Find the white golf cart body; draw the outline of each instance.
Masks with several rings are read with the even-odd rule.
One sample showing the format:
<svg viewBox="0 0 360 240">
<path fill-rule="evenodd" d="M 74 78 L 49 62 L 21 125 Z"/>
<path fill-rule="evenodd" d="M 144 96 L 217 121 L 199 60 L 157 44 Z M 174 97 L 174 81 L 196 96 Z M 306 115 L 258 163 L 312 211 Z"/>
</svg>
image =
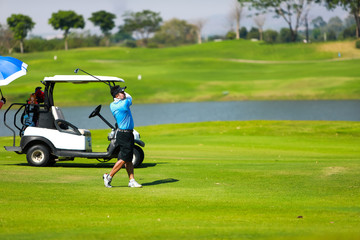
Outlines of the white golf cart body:
<svg viewBox="0 0 360 240">
<path fill-rule="evenodd" d="M 112 130 L 108 137 L 110 143 L 106 152 L 92 152 L 92 145 L 91 132 L 86 129 L 80 129 L 68 122 L 66 120 L 60 108 L 54 105 L 53 94 L 55 84 L 60 83 L 92 83 L 107 82 L 109 86 L 124 82 L 121 78 L 105 76 L 73 75 L 56 75 L 52 77 L 45 77 L 42 82 L 45 86 L 45 100 L 43 105 L 35 105 L 38 110 L 38 120 L 36 126 L 24 126 L 20 128 L 16 125 L 15 114 L 14 119 L 15 127 L 19 129 L 21 139 L 19 147 L 15 146 L 15 131 L 10 128 L 6 122 L 6 115 L 8 110 L 14 105 L 20 105 L 24 106 L 24 104 L 13 104 L 9 107 L 4 116 L 4 124 L 14 132 L 14 145 L 5 147 L 7 151 L 14 151 L 20 154 L 26 154 L 29 164 L 35 166 L 46 166 L 51 165 L 60 160 L 72 160 L 76 157 L 95 159 L 106 161 L 116 157 L 120 150 L 116 143 L 117 127 L 112 126 L 107 120 L 100 115 L 101 104 L 94 110 L 89 117 L 99 116 Z M 144 158 L 144 154 L 140 146 L 144 147 L 145 143 L 140 140 L 140 134 L 134 129 L 134 141 L 137 145 L 134 146 L 133 164 L 137 168 L 142 162 Z"/>
</svg>

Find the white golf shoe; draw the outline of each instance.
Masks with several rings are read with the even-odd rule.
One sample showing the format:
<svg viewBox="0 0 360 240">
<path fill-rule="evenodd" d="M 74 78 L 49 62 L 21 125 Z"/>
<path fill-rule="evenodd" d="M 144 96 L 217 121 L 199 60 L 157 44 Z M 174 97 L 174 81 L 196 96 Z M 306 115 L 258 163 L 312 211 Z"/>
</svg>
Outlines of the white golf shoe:
<svg viewBox="0 0 360 240">
<path fill-rule="evenodd" d="M 140 188 L 143 186 L 138 183 L 133 179 L 132 178 L 129 182 L 128 186 L 131 187 Z"/>
<path fill-rule="evenodd" d="M 112 179 L 109 174 L 105 173 L 103 176 L 104 182 L 105 187 L 109 188 L 113 188 L 112 187 L 110 184 L 112 180 Z"/>
</svg>

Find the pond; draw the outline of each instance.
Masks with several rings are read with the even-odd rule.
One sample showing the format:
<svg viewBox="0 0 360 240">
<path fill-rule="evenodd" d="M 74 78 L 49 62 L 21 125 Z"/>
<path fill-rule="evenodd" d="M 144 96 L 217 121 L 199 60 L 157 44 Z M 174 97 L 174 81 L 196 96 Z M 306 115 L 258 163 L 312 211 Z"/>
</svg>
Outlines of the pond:
<svg viewBox="0 0 360 240">
<path fill-rule="evenodd" d="M 245 101 L 223 102 L 172 103 L 164 104 L 133 104 L 132 111 L 135 123 L 135 127 L 140 126 L 154 125 L 172 123 L 181 123 L 211 121 L 248 120 L 319 120 L 342 121 L 360 121 L 360 100 L 327 100 L 321 101 L 318 100 L 314 101 Z M 72 123 L 79 128 L 92 129 L 105 129 L 109 127 L 101 120 L 97 117 L 89 119 L 88 116 L 93 111 L 96 106 L 90 107 L 74 107 L 62 108 L 66 120 Z M 4 108 L 0 112 L 0 136 L 12 136 L 11 131 L 4 126 L 3 122 Z M 101 113 L 110 123 L 114 123 L 108 104 L 102 107 Z"/>
</svg>

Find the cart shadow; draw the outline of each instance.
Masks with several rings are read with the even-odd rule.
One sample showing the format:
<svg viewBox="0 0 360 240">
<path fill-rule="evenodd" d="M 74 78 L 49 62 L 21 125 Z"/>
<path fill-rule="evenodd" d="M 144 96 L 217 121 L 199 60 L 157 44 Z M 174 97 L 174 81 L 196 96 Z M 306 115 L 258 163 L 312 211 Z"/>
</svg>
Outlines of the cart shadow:
<svg viewBox="0 0 360 240">
<path fill-rule="evenodd" d="M 112 168 L 114 165 L 114 163 L 108 163 L 90 164 L 72 163 L 57 163 L 52 167 L 56 167 L 73 168 Z M 145 168 L 154 167 L 158 164 L 156 163 L 143 163 L 142 165 L 137 168 Z"/>
<path fill-rule="evenodd" d="M 97 164 L 81 163 L 56 163 L 55 165 L 50 167 L 51 168 L 61 168 L 59 167 L 68 168 L 112 168 L 114 165 L 114 163 L 101 163 Z M 155 167 L 158 164 L 162 164 L 160 163 L 142 163 L 137 169 L 147 168 L 151 167 Z M 30 166 L 26 163 L 21 163 L 17 164 L 11 164 L 9 165 L 26 166 Z"/>
</svg>

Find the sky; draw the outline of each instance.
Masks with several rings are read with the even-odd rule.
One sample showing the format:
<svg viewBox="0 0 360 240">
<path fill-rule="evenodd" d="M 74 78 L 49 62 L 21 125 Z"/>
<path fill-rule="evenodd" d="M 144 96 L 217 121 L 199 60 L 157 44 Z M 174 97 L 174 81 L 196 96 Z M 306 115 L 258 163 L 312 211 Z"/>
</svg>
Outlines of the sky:
<svg viewBox="0 0 360 240">
<path fill-rule="evenodd" d="M 80 31 L 88 30 L 93 34 L 101 34 L 99 28 L 94 26 L 88 19 L 92 13 L 101 10 L 113 13 L 118 17 L 115 20 L 116 26 L 112 32 L 117 32 L 117 27 L 122 24 L 122 15 L 128 11 L 135 12 L 147 9 L 155 12 L 159 12 L 164 21 L 176 18 L 188 21 L 190 23 L 199 20 L 204 20 L 205 24 L 202 33 L 204 37 L 211 35 L 224 34 L 231 29 L 231 25 L 228 19 L 234 0 L 136 0 L 39 0 L 0 0 L 0 24 L 6 24 L 6 19 L 12 14 L 23 14 L 32 18 L 36 25 L 30 33 L 30 35 L 41 36 L 45 38 L 62 37 L 62 31 L 53 29 L 48 23 L 51 14 L 60 10 L 72 10 L 84 16 L 86 27 Z M 335 11 L 330 11 L 323 7 L 314 5 L 309 14 L 310 19 L 321 15 L 326 22 L 332 17 L 337 16 L 344 20 L 349 14 L 338 7 Z M 274 18 L 270 15 L 266 15 L 266 19 L 264 29 L 271 29 L 278 30 L 283 27 L 287 27 L 285 21 L 280 18 Z M 241 21 L 241 26 L 245 26 L 248 30 L 255 25 L 252 17 L 245 17 Z M 247 16 L 252 13 L 245 7 L 243 15 Z"/>
</svg>

